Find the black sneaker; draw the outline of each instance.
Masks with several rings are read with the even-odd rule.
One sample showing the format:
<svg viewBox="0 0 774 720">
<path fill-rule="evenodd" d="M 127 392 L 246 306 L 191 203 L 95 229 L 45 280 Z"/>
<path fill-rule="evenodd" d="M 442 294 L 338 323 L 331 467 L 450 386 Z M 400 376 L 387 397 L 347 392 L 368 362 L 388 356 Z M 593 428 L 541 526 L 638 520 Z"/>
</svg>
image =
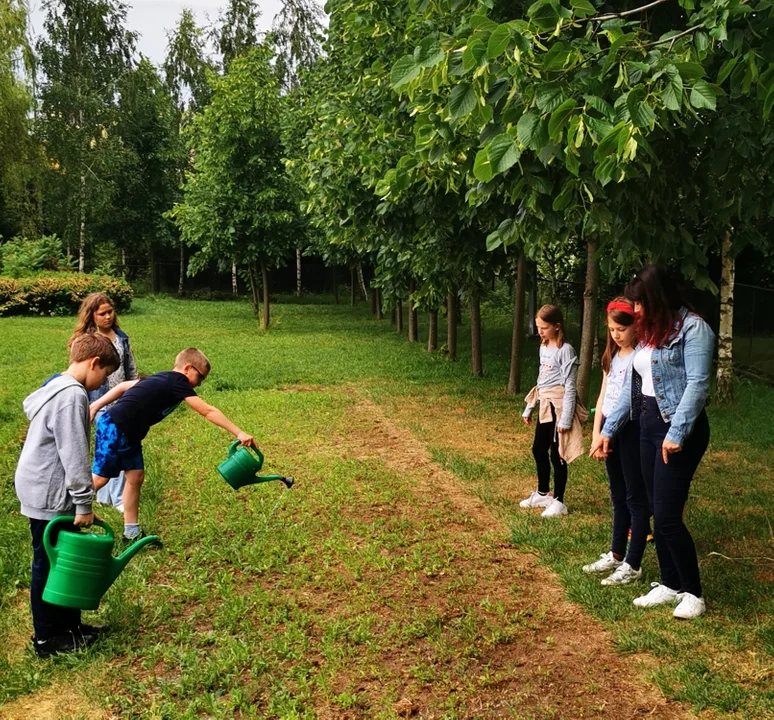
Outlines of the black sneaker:
<svg viewBox="0 0 774 720">
<path fill-rule="evenodd" d="M 148 537 L 147 533 L 142 529 L 139 534 L 135 536 L 130 538 L 124 535 L 121 536 L 121 542 L 124 549 L 137 541 L 146 537 Z M 148 547 L 162 548 L 163 544 L 160 539 L 156 539 L 155 542 L 151 543 Z"/>
<path fill-rule="evenodd" d="M 103 635 L 110 630 L 110 624 L 92 625 L 84 623 L 81 623 L 78 628 L 81 634 L 85 636 L 90 635 L 96 637 Z"/>
<path fill-rule="evenodd" d="M 68 631 L 68 632 L 45 639 L 32 638 L 32 643 L 35 653 L 41 658 L 47 658 L 57 654 L 61 654 L 73 652 L 86 648 L 93 644 L 97 640 L 97 635 L 87 634 L 80 632 Z"/>
</svg>

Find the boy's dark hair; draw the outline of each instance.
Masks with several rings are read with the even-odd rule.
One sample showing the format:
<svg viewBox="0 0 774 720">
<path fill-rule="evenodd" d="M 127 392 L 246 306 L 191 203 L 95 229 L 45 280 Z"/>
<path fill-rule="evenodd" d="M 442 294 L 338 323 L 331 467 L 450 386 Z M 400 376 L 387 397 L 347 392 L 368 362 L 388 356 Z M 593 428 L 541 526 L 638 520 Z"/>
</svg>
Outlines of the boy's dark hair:
<svg viewBox="0 0 774 720">
<path fill-rule="evenodd" d="M 120 356 L 110 340 L 103 336 L 98 334 L 85 334 L 74 339 L 70 347 L 70 354 L 69 359 L 70 363 L 76 363 L 95 357 L 99 357 L 99 366 L 102 368 L 109 368 L 113 373 L 120 365 Z"/>
<path fill-rule="evenodd" d="M 201 351 L 196 348 L 191 347 L 185 349 L 178 354 L 175 360 L 175 367 L 181 367 L 187 365 L 192 365 L 198 371 L 207 375 L 211 369 L 210 363 L 206 356 Z"/>
</svg>

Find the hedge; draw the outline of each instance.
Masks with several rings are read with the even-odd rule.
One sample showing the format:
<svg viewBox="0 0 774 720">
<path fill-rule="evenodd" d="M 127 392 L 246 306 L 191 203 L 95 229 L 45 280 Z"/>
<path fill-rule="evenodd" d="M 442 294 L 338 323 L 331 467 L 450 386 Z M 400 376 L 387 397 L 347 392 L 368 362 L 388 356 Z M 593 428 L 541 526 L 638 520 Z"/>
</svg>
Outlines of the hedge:
<svg viewBox="0 0 774 720">
<path fill-rule="evenodd" d="M 22 278 L 0 277 L 0 316 L 17 315 L 37 315 L 58 316 L 75 314 L 84 298 L 89 294 L 95 292 L 102 292 L 111 298 L 117 311 L 122 312 L 130 308 L 134 290 L 125 280 L 101 275 L 50 272 Z"/>
</svg>

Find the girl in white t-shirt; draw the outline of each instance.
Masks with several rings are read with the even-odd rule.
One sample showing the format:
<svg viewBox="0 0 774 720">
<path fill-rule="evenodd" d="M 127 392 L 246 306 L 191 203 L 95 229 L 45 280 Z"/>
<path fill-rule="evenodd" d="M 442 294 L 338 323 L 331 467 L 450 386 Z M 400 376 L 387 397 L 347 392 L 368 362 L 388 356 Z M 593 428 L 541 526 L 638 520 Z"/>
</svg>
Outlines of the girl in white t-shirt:
<svg viewBox="0 0 774 720">
<path fill-rule="evenodd" d="M 639 415 L 635 415 L 616 438 L 616 442 L 607 457 L 597 452 L 595 458 L 605 461 L 613 510 L 613 523 L 611 549 L 600 556 L 599 560 L 583 567 L 584 573 L 612 573 L 601 581 L 603 585 L 624 585 L 638 580 L 642 577 L 641 563 L 649 530 L 650 510 L 640 466 L 639 437 Z M 636 341 L 635 330 L 635 312 L 632 304 L 622 296 L 609 303 L 607 310 L 608 331 L 606 348 L 602 358 L 603 380 L 595 414 L 592 447 L 598 438 L 605 419 L 613 410 L 620 395 L 635 354 Z M 632 538 L 627 542 L 630 528 Z"/>
</svg>

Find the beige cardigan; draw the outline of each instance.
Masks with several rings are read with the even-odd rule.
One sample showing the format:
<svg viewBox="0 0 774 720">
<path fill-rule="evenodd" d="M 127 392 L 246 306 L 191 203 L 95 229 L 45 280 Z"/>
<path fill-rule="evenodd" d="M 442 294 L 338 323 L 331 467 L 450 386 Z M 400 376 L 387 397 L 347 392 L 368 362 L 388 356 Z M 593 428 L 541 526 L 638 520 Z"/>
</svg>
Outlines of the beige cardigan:
<svg viewBox="0 0 774 720">
<path fill-rule="evenodd" d="M 589 413 L 579 400 L 576 400 L 574 413 L 571 428 L 566 432 L 558 433 L 559 455 L 568 464 L 585 453 L 582 425 L 586 422 Z M 564 387 L 559 385 L 541 389 L 536 386 L 532 388 L 525 398 L 528 408 L 534 408 L 540 400 L 539 417 L 539 423 L 552 422 L 551 406 L 553 406 L 557 418 L 561 417 L 564 394 Z"/>
</svg>

